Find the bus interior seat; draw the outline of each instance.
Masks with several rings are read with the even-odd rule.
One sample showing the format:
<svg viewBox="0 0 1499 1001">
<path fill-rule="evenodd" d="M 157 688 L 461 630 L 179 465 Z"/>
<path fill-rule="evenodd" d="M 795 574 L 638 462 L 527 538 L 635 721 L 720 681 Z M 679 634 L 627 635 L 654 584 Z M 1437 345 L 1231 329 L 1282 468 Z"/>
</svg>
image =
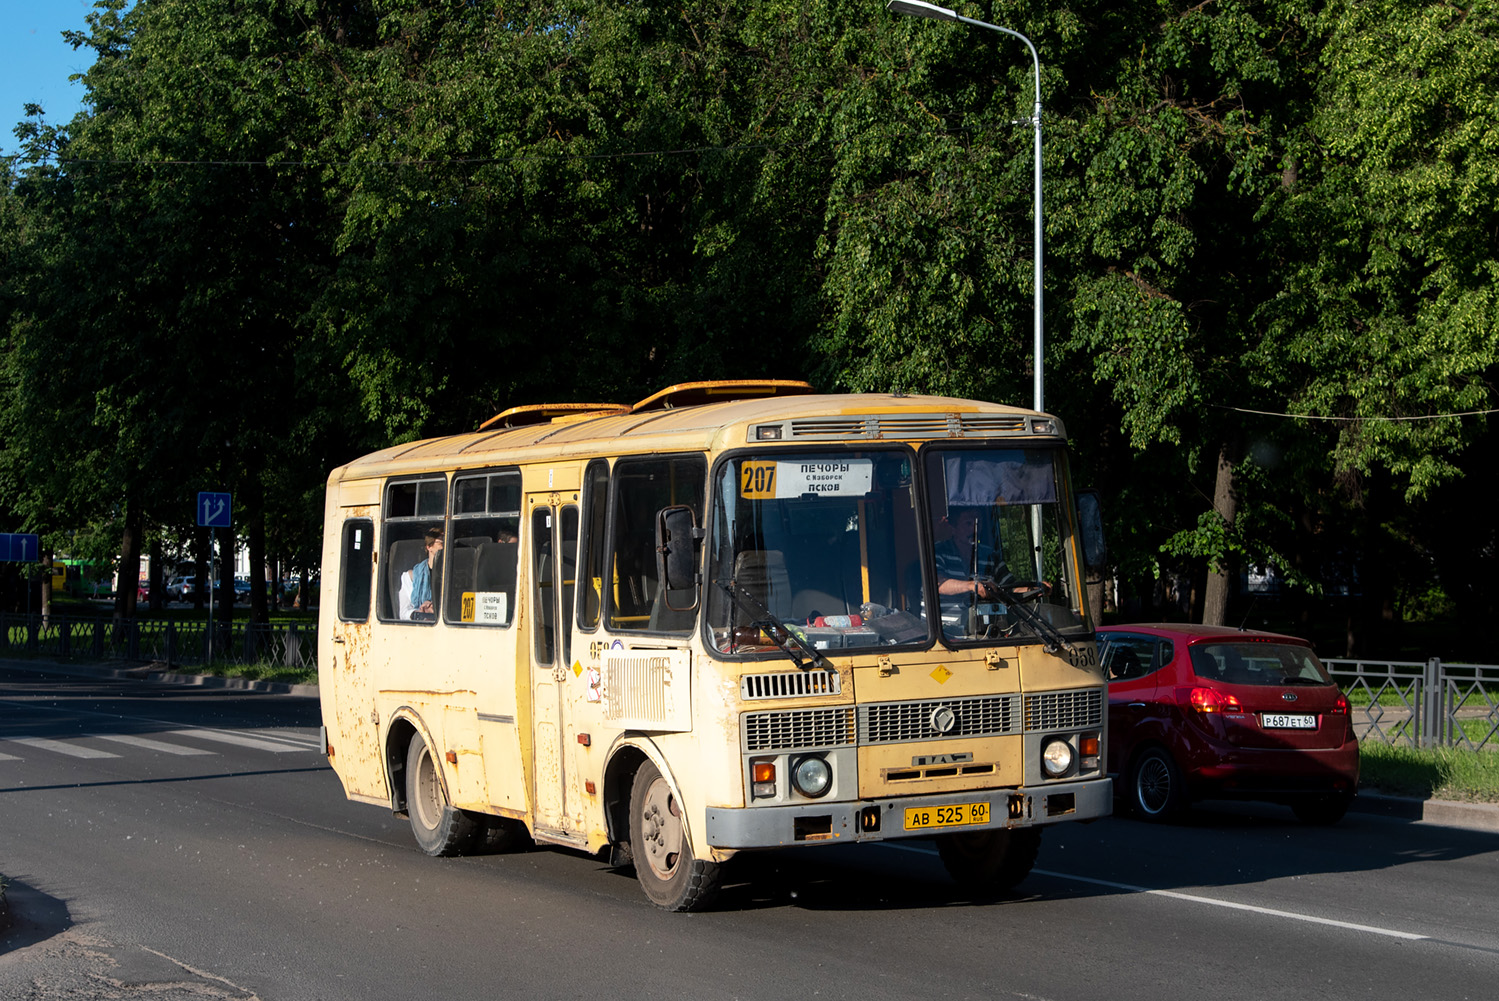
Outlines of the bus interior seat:
<svg viewBox="0 0 1499 1001">
<path fill-rule="evenodd" d="M 737 587 L 743 589 L 753 601 L 758 601 L 774 614 L 780 615 L 785 612 L 784 604 L 790 601 L 790 586 L 783 553 L 778 550 L 749 550 L 737 554 L 734 569 L 734 580 Z M 741 609 L 736 619 L 737 624 L 746 624 L 756 618 Z"/>
<path fill-rule="evenodd" d="M 845 600 L 827 592 L 814 589 L 804 589 L 797 592 L 792 601 L 791 614 L 794 621 L 807 621 L 814 615 L 827 616 L 844 615 L 849 614 L 849 607 Z"/>
<path fill-rule="evenodd" d="M 479 592 L 504 592 L 512 598 L 508 605 L 514 606 L 518 553 L 518 542 L 487 542 L 478 547 L 474 577 L 474 591 Z"/>
<path fill-rule="evenodd" d="M 478 552 L 477 548 L 463 545 L 459 545 L 445 552 L 445 571 L 447 575 L 446 592 L 448 601 L 459 601 L 464 592 L 473 591 Z"/>
<path fill-rule="evenodd" d="M 481 546 L 494 540 L 487 536 L 473 536 L 471 537 L 463 537 L 455 539 L 455 548 L 461 548 L 466 547 L 476 550 Z"/>
<path fill-rule="evenodd" d="M 401 577 L 403 573 L 412 569 L 422 558 L 425 551 L 425 541 L 421 538 L 394 541 L 390 543 L 386 553 L 385 566 L 388 600 L 387 607 L 390 617 L 399 617 Z"/>
</svg>

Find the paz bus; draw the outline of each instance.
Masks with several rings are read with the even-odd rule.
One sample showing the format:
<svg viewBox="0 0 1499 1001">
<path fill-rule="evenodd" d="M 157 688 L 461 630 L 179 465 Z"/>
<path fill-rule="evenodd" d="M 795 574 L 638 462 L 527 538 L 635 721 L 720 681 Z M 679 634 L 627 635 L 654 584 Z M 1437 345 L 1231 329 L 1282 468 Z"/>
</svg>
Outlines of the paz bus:
<svg viewBox="0 0 1499 1001">
<path fill-rule="evenodd" d="M 513 407 L 467 433 L 390 447 L 333 470 L 327 484 L 322 579 L 336 582 L 336 599 L 322 604 L 318 643 L 324 751 L 349 797 L 408 817 L 417 844 L 432 856 L 505 849 L 527 838 L 594 853 L 635 873 L 650 901 L 672 911 L 706 906 L 730 857 L 745 850 L 931 837 L 950 876 L 977 892 L 1000 892 L 1030 872 L 1045 825 L 1106 816 L 1113 797 L 1102 763 L 1106 700 L 1085 593 L 1085 553 L 1059 419 L 987 402 L 914 395 L 817 395 L 807 383 L 771 380 L 680 383 L 633 405 L 573 404 Z"/>
</svg>

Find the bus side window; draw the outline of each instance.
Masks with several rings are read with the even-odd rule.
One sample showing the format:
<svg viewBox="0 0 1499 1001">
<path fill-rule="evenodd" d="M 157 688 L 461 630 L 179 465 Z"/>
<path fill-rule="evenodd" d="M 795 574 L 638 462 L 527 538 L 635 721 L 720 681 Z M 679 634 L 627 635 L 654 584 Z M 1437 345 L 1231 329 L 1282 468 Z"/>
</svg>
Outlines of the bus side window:
<svg viewBox="0 0 1499 1001">
<path fill-rule="evenodd" d="M 351 519 L 344 523 L 340 572 L 340 616 L 344 621 L 367 621 L 370 606 L 373 560 L 373 521 L 366 519 Z"/>
<path fill-rule="evenodd" d="M 440 537 L 445 535 L 446 478 L 429 476 L 419 479 L 389 482 L 386 489 L 380 560 L 380 585 L 375 595 L 379 619 L 432 623 L 436 613 L 418 611 L 414 593 L 414 569 L 419 562 L 428 562 L 430 597 L 434 610 L 442 604 L 443 554 L 440 549 L 429 561 L 427 535 L 433 531 Z"/>
<path fill-rule="evenodd" d="M 612 578 L 605 590 L 609 605 L 608 626 L 624 630 L 652 630 L 652 612 L 657 605 L 661 583 L 657 579 L 655 540 L 656 513 L 664 507 L 687 504 L 693 510 L 698 524 L 702 524 L 707 464 L 701 455 L 676 455 L 624 460 L 616 462 L 612 528 Z M 690 628 L 690 623 L 661 624 L 658 615 L 657 630 L 680 631 Z"/>
<path fill-rule="evenodd" d="M 583 502 L 579 564 L 581 575 L 576 590 L 577 622 L 579 629 L 592 630 L 597 626 L 604 594 L 604 575 L 606 538 L 605 527 L 609 481 L 608 463 L 602 460 L 594 460 L 587 468 L 582 494 Z"/>
</svg>

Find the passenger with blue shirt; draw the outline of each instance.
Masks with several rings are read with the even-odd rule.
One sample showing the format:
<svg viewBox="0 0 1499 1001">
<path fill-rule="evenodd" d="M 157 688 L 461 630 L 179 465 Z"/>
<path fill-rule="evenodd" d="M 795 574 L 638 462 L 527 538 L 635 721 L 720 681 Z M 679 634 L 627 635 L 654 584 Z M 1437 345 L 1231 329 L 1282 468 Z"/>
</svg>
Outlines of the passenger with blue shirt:
<svg viewBox="0 0 1499 1001">
<path fill-rule="evenodd" d="M 443 533 L 441 527 L 433 526 L 425 532 L 425 557 L 411 568 L 412 590 L 411 604 L 413 609 L 412 620 L 435 618 L 433 590 L 433 578 L 436 562 L 444 547 Z"/>
</svg>

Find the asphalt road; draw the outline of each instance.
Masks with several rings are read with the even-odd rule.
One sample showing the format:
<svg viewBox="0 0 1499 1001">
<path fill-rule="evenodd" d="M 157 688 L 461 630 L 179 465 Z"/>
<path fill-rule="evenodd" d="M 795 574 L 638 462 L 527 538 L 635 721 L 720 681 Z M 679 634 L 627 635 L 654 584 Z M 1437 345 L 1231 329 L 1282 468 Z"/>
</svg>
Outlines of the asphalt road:
<svg viewBox="0 0 1499 1001">
<path fill-rule="evenodd" d="M 929 842 L 833 847 L 740 856 L 718 907 L 709 913 L 673 916 L 653 909 L 631 878 L 579 853 L 553 849 L 448 860 L 429 859 L 415 849 L 406 825 L 378 808 L 348 803 L 317 749 L 317 704 L 310 699 L 40 675 L 0 665 L 0 861 L 17 921 L 0 939 L 0 999 L 357 999 L 492 996 L 524 998 L 1113 998 L 1493 998 L 1499 971 L 1499 836 L 1354 814 L 1332 829 L 1304 828 L 1285 810 L 1270 806 L 1197 811 L 1184 823 L 1160 828 L 1116 819 L 1048 830 L 1036 872 L 1005 900 L 977 902 L 947 880 Z"/>
</svg>

